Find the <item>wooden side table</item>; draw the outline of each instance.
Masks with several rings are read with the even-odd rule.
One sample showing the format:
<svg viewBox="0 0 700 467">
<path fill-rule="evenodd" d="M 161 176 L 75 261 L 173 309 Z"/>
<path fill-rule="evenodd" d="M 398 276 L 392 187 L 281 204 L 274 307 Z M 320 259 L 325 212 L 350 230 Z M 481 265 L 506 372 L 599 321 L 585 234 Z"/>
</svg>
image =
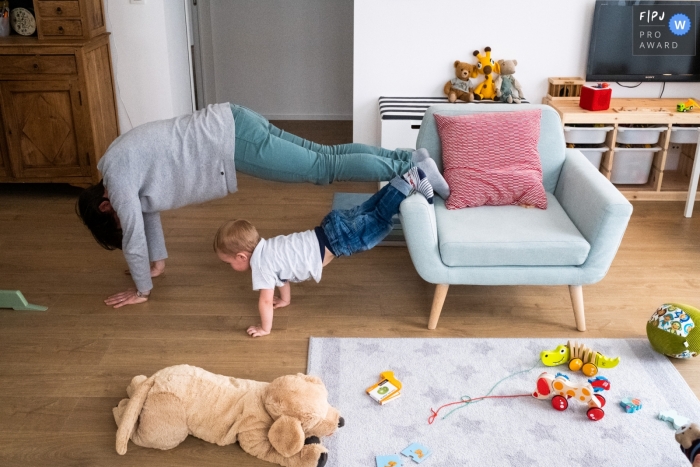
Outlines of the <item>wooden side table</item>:
<svg viewBox="0 0 700 467">
<path fill-rule="evenodd" d="M 653 124 L 666 127 L 660 137 L 658 146 L 662 149 L 655 153 L 648 183 L 641 185 L 616 185 L 621 192 L 630 200 L 659 201 L 677 201 L 686 200 L 685 217 L 691 217 L 694 203 L 697 195 L 697 186 L 700 175 L 700 166 L 698 165 L 700 142 L 681 144 L 681 161 L 677 171 L 664 171 L 672 130 L 680 125 L 690 125 L 700 127 L 700 108 L 685 112 L 677 112 L 676 105 L 686 99 L 611 99 L 610 109 L 603 111 L 590 111 L 580 108 L 577 100 L 560 100 L 547 102 L 559 113 L 564 125 L 573 124 L 604 124 L 613 126 L 613 130 L 608 132 L 605 143 L 608 149 L 603 155 L 600 170 L 609 180 L 612 172 L 619 125 L 640 124 Z"/>
</svg>

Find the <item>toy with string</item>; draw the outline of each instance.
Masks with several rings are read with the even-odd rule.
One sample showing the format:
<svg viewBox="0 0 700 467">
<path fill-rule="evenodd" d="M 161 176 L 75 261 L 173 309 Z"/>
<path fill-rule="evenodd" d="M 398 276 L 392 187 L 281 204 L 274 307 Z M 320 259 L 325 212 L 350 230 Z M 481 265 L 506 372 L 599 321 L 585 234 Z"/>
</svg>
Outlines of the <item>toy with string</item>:
<svg viewBox="0 0 700 467">
<path fill-rule="evenodd" d="M 492 398 L 505 398 L 534 397 L 538 399 L 552 399 L 552 407 L 559 411 L 564 411 L 568 406 L 568 399 L 574 399 L 589 405 L 587 415 L 590 420 L 595 421 L 602 419 L 604 415 L 602 408 L 605 404 L 605 398 L 597 393 L 610 388 L 610 382 L 604 377 L 596 378 L 583 385 L 575 385 L 570 382 L 568 376 L 558 373 L 554 376 L 546 372 L 541 373 L 537 380 L 536 389 L 533 393 L 509 395 L 490 395 L 493 390 L 504 381 L 519 374 L 528 372 L 537 367 L 537 366 L 518 372 L 503 378 L 494 385 L 485 396 L 473 398 L 469 396 L 462 396 L 461 400 L 445 404 L 435 410 L 431 408 L 431 414 L 428 419 L 428 424 L 433 424 L 440 411 L 447 407 L 458 405 L 441 418 L 444 420 L 457 410 L 461 409 L 473 403 Z"/>
</svg>

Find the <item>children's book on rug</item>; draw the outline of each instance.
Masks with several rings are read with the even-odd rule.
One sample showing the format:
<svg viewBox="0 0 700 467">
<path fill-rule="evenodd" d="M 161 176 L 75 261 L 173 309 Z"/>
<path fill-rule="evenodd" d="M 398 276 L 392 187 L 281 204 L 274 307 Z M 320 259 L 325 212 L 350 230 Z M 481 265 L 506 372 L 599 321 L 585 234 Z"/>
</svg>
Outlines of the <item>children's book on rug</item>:
<svg viewBox="0 0 700 467">
<path fill-rule="evenodd" d="M 381 405 L 385 404 L 400 397 L 402 385 L 400 381 L 396 379 L 392 371 L 385 371 L 380 374 L 380 380 L 375 384 L 366 389 L 367 394 Z"/>
</svg>

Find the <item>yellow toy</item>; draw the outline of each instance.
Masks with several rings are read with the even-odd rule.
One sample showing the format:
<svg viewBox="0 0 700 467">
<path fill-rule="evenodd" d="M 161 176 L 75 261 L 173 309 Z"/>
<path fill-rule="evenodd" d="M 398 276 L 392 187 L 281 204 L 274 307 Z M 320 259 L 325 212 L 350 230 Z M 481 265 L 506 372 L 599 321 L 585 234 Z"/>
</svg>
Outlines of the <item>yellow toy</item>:
<svg viewBox="0 0 700 467">
<path fill-rule="evenodd" d="M 553 350 L 546 350 L 541 352 L 540 357 L 544 365 L 549 366 L 557 366 L 568 362 L 569 369 L 573 371 L 581 370 L 586 376 L 595 376 L 598 372 L 598 368 L 612 368 L 618 365 L 619 361 L 619 357 L 611 358 L 607 357 L 600 353 L 592 350 L 583 344 L 580 344 L 575 341 L 568 341 L 566 345 L 559 345 Z"/>
<path fill-rule="evenodd" d="M 475 100 L 490 99 L 495 99 L 497 94 L 495 83 L 493 77 L 493 73 L 500 73 L 500 66 L 491 57 L 491 47 L 485 47 L 485 56 L 481 55 L 478 50 L 474 51 L 473 54 L 478 60 L 476 68 L 472 73 L 472 77 L 474 78 L 481 74 L 485 75 L 485 80 L 478 85 L 476 87 L 473 91 Z"/>
<path fill-rule="evenodd" d="M 375 384 L 366 389 L 367 394 L 381 405 L 383 405 L 392 400 L 394 400 L 400 397 L 402 385 L 400 381 L 396 379 L 392 371 L 385 371 L 380 374 L 380 380 Z"/>
<path fill-rule="evenodd" d="M 686 112 L 691 110 L 695 107 L 698 106 L 697 102 L 691 98 L 686 101 L 682 103 L 677 104 L 677 111 L 680 112 Z"/>
</svg>

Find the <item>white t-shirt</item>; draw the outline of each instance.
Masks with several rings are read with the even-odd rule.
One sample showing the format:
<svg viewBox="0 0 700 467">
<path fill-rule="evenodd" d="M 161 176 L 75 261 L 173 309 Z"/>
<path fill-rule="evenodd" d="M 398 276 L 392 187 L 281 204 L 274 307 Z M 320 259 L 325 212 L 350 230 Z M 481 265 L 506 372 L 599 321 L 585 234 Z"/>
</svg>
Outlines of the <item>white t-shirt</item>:
<svg viewBox="0 0 700 467">
<path fill-rule="evenodd" d="M 318 239 L 314 231 L 310 230 L 304 232 L 260 240 L 251 257 L 250 262 L 252 273 L 253 290 L 270 289 L 281 287 L 287 282 L 300 282 L 305 281 L 312 277 L 316 282 L 320 281 L 323 267 Z"/>
</svg>

